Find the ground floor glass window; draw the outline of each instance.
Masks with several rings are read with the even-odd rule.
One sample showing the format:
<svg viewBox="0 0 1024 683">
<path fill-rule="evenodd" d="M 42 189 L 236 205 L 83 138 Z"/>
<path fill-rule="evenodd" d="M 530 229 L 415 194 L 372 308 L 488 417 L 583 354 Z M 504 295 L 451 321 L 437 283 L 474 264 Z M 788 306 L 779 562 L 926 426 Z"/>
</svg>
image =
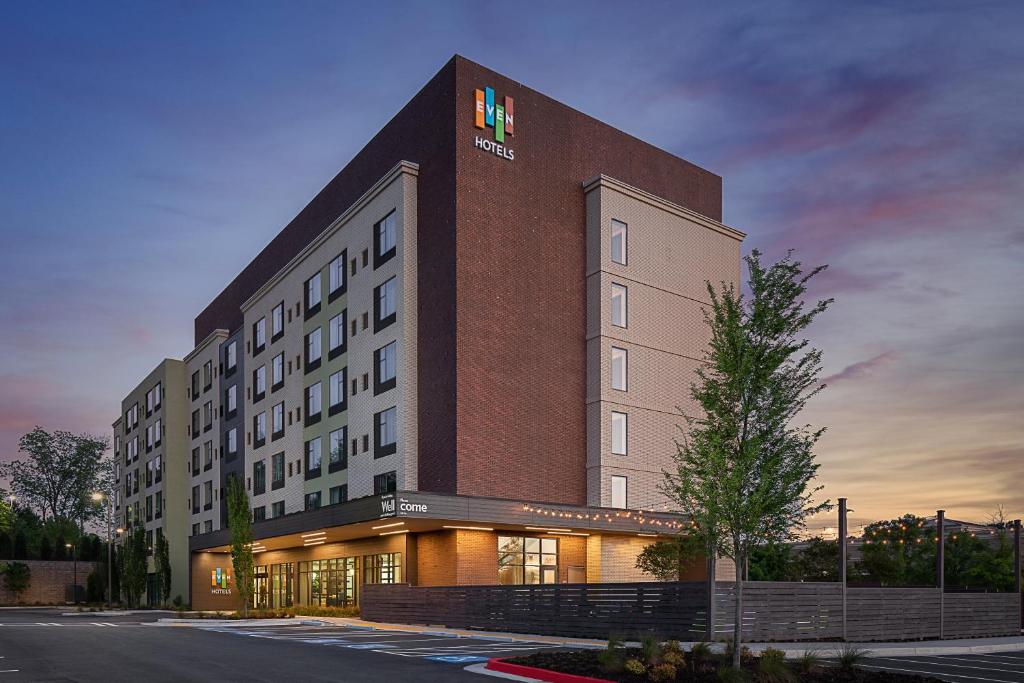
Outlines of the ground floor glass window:
<svg viewBox="0 0 1024 683">
<path fill-rule="evenodd" d="M 512 536 L 498 536 L 499 583 L 504 585 L 543 584 L 556 583 L 558 574 L 558 539 Z"/>
<path fill-rule="evenodd" d="M 371 584 L 389 584 L 401 582 L 401 552 L 385 553 L 363 556 L 364 570 L 364 583 Z"/>
<path fill-rule="evenodd" d="M 306 605 L 335 606 L 347 606 L 356 604 L 357 557 L 346 557 L 323 560 L 305 561 L 299 563 L 299 604 Z"/>
<path fill-rule="evenodd" d="M 254 581 L 252 601 L 255 608 L 280 608 L 293 606 L 293 563 L 283 563 L 271 565 L 263 565 L 254 567 Z"/>
</svg>

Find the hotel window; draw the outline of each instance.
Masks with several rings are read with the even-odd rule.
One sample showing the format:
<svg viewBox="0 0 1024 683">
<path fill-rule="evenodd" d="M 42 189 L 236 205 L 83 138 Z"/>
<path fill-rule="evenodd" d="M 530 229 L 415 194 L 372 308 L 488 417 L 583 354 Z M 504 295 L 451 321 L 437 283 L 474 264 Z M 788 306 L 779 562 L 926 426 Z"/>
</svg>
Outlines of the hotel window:
<svg viewBox="0 0 1024 683">
<path fill-rule="evenodd" d="M 374 333 L 378 332 L 395 322 L 397 306 L 397 289 L 396 278 L 393 277 L 374 289 Z"/>
<path fill-rule="evenodd" d="M 275 518 L 278 517 L 284 516 L 285 512 L 285 505 L 284 501 L 278 501 L 271 504 L 271 516 Z"/>
<path fill-rule="evenodd" d="M 266 412 L 262 412 L 253 417 L 253 445 L 256 449 L 266 444 Z"/>
<path fill-rule="evenodd" d="M 154 434 L 153 436 L 154 440 L 154 446 L 160 445 L 162 438 L 162 419 L 157 419 L 155 423 L 153 428 Z"/>
<path fill-rule="evenodd" d="M 266 492 L 266 468 L 264 460 L 260 460 L 253 463 L 252 476 L 253 495 L 260 495 Z"/>
<path fill-rule="evenodd" d="M 152 485 L 153 479 L 154 463 L 151 461 L 146 463 L 146 480 L 145 486 L 148 487 Z"/>
<path fill-rule="evenodd" d="M 612 411 L 611 416 L 611 449 L 613 454 L 622 455 L 627 455 L 628 425 L 628 415 L 622 412 Z"/>
<path fill-rule="evenodd" d="M 374 440 L 375 446 L 374 457 L 379 458 L 396 452 L 397 426 L 397 410 L 395 406 L 375 414 L 374 429 Z"/>
<path fill-rule="evenodd" d="M 364 568 L 364 584 L 389 584 L 401 582 L 401 553 L 397 552 L 364 556 L 363 560 Z"/>
<path fill-rule="evenodd" d="M 235 416 L 237 412 L 237 385 L 231 385 L 226 389 L 225 394 L 226 413 L 225 417 L 229 420 Z"/>
<path fill-rule="evenodd" d="M 139 437 L 135 435 L 130 443 L 132 455 L 132 461 L 137 461 L 139 456 Z"/>
<path fill-rule="evenodd" d="M 628 228 L 626 224 L 616 220 L 612 220 L 611 229 L 611 260 L 616 263 L 623 265 L 627 265 L 627 260 L 628 256 L 627 249 Z"/>
<path fill-rule="evenodd" d="M 329 348 L 329 361 L 346 352 L 346 341 L 347 309 L 330 319 L 328 324 Z"/>
<path fill-rule="evenodd" d="M 379 349 L 375 352 L 374 363 L 374 396 L 394 388 L 396 385 L 397 355 L 397 342 L 391 342 L 391 343 Z"/>
<path fill-rule="evenodd" d="M 265 348 L 266 344 L 266 322 L 265 317 L 256 321 L 253 325 L 253 350 L 252 355 L 255 356 L 262 352 Z"/>
<path fill-rule="evenodd" d="M 153 501 L 152 496 L 147 496 L 145 500 L 146 521 L 148 522 L 153 520 Z"/>
<path fill-rule="evenodd" d="M 237 341 L 230 341 L 225 348 L 225 374 L 230 375 L 237 369 Z"/>
<path fill-rule="evenodd" d="M 612 283 L 611 288 L 611 311 L 612 325 L 624 328 L 628 326 L 628 311 L 627 296 L 628 292 L 627 287 L 616 283 Z"/>
<path fill-rule="evenodd" d="M 374 495 L 381 495 L 395 492 L 397 488 L 396 475 L 395 471 L 379 474 L 374 476 Z"/>
<path fill-rule="evenodd" d="M 305 480 L 315 479 L 321 475 L 321 444 L 322 440 L 319 436 L 306 442 L 306 447 Z"/>
<path fill-rule="evenodd" d="M 200 391 L 200 373 L 197 369 L 192 375 L 191 382 L 191 395 L 192 401 L 199 397 Z"/>
<path fill-rule="evenodd" d="M 305 373 L 307 374 L 319 368 L 321 360 L 321 351 L 322 331 L 319 327 L 306 335 L 306 342 Z"/>
<path fill-rule="evenodd" d="M 273 358 L 272 363 L 272 382 L 271 391 L 273 392 L 278 390 L 283 386 L 284 378 L 284 353 L 282 352 Z"/>
<path fill-rule="evenodd" d="M 214 411 L 213 410 L 213 405 L 212 401 L 207 401 L 204 405 L 204 424 L 203 431 L 206 432 L 212 428 Z"/>
<path fill-rule="evenodd" d="M 162 383 L 158 383 L 153 389 L 154 397 L 154 411 L 159 410 L 161 406 L 162 396 Z"/>
<path fill-rule="evenodd" d="M 232 428 L 227 432 L 226 439 L 226 449 L 229 457 L 236 455 L 238 450 L 237 428 Z"/>
<path fill-rule="evenodd" d="M 191 473 L 194 475 L 199 472 L 200 454 L 200 448 L 195 446 L 192 450 Z"/>
<path fill-rule="evenodd" d="M 345 410 L 347 406 L 346 384 L 347 380 L 347 367 L 329 376 L 329 415 L 332 416 Z"/>
<path fill-rule="evenodd" d="M 322 387 L 321 383 L 318 382 L 306 388 L 306 399 L 305 403 L 306 417 L 305 423 L 307 427 L 320 421 L 321 417 Z"/>
<path fill-rule="evenodd" d="M 627 391 L 628 373 L 627 367 L 628 359 L 628 353 L 626 349 L 615 347 L 611 347 L 611 381 L 612 389 L 622 391 Z"/>
<path fill-rule="evenodd" d="M 271 342 L 276 341 L 283 336 L 284 328 L 284 317 L 285 313 L 283 301 L 272 309 L 272 322 L 271 320 L 272 333 Z"/>
<path fill-rule="evenodd" d="M 213 371 L 212 361 L 207 361 L 203 366 L 203 391 L 204 393 L 212 387 Z"/>
<path fill-rule="evenodd" d="M 332 473 L 347 468 L 347 426 L 337 429 L 329 433 L 329 472 Z"/>
<path fill-rule="evenodd" d="M 306 281 L 305 286 L 305 318 L 307 319 L 319 312 L 321 303 L 321 275 L 318 271 L 313 277 Z"/>
<path fill-rule="evenodd" d="M 153 446 L 153 425 L 147 425 L 145 434 L 146 434 L 145 438 L 146 448 L 147 453 L 151 451 Z"/>
<path fill-rule="evenodd" d="M 284 453 L 282 452 L 271 456 L 272 478 L 271 485 L 272 491 L 283 487 L 285 483 L 285 476 Z"/>
<path fill-rule="evenodd" d="M 213 465 L 213 441 L 206 441 L 203 446 L 204 456 L 204 463 L 203 470 L 206 471 L 211 469 Z"/>
<path fill-rule="evenodd" d="M 260 401 L 265 397 L 266 391 L 266 376 L 265 365 L 261 365 L 253 371 L 253 403 L 256 403 Z"/>
<path fill-rule="evenodd" d="M 529 585 L 558 583 L 558 539 L 512 536 L 498 536 L 498 573 L 499 585 Z"/>
<path fill-rule="evenodd" d="M 329 294 L 328 301 L 331 302 L 346 291 L 346 271 L 345 266 L 347 258 L 347 250 L 343 250 L 340 255 L 331 261 L 328 268 L 329 282 Z"/>
<path fill-rule="evenodd" d="M 205 520 L 203 523 L 203 527 L 204 533 L 211 533 L 213 530 L 213 524 L 212 520 Z"/>
<path fill-rule="evenodd" d="M 276 440 L 280 438 L 284 435 L 285 427 L 284 421 L 285 417 L 284 402 L 281 402 L 273 406 L 272 413 L 272 429 L 271 440 Z"/>
<path fill-rule="evenodd" d="M 161 491 L 157 491 L 155 494 L 155 518 L 159 520 L 162 516 L 163 504 L 163 496 Z"/>
<path fill-rule="evenodd" d="M 396 213 L 394 210 L 375 224 L 374 257 L 374 270 L 395 256 L 397 239 L 396 232 Z"/>
<path fill-rule="evenodd" d="M 157 455 L 154 460 L 154 481 L 157 483 L 161 482 L 162 478 L 162 456 Z"/>
<path fill-rule="evenodd" d="M 196 536 L 200 534 L 200 525 L 197 521 L 197 523 L 192 524 L 192 528 L 191 533 L 192 536 Z"/>
<path fill-rule="evenodd" d="M 192 511 L 194 513 L 199 513 L 201 508 L 200 491 L 200 487 L 196 485 L 192 487 L 192 497 L 191 495 Z"/>
<path fill-rule="evenodd" d="M 628 480 L 626 476 L 616 475 L 611 475 L 611 503 L 610 507 L 614 508 L 623 509 L 627 508 L 627 486 Z"/>
<path fill-rule="evenodd" d="M 146 416 L 148 417 L 152 414 L 153 410 L 153 394 L 152 390 L 146 392 L 145 396 L 146 412 Z"/>
<path fill-rule="evenodd" d="M 198 438 L 200 431 L 200 411 L 201 410 L 197 409 L 192 412 L 191 425 L 191 434 L 192 438 Z"/>
<path fill-rule="evenodd" d="M 260 521 L 264 521 L 266 518 L 266 510 L 265 506 L 260 506 L 252 508 L 252 518 L 254 522 Z"/>
<path fill-rule="evenodd" d="M 347 492 L 347 484 L 340 485 L 330 488 L 329 493 L 329 500 L 331 505 L 347 502 L 348 497 Z"/>
<path fill-rule="evenodd" d="M 305 499 L 305 511 L 317 510 L 321 505 L 321 491 L 317 491 L 306 494 Z"/>
</svg>

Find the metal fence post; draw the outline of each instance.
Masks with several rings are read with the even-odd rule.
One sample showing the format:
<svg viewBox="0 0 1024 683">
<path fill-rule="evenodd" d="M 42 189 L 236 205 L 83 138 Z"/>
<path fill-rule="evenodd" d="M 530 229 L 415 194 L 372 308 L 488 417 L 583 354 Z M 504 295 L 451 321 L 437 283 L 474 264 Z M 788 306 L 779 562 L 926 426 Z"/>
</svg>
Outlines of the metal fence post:
<svg viewBox="0 0 1024 683">
<path fill-rule="evenodd" d="M 845 642 L 847 638 L 847 524 L 847 498 L 839 498 L 839 519 L 838 532 L 839 564 L 838 568 L 841 585 L 842 605 L 842 637 Z"/>
<path fill-rule="evenodd" d="M 1014 563 L 1015 585 L 1015 591 L 1020 601 L 1021 599 L 1022 582 L 1021 565 L 1021 520 L 1019 519 L 1013 521 L 1014 531 Z M 1024 629 L 1024 605 L 1019 605 L 1020 611 L 1021 628 Z"/>
<path fill-rule="evenodd" d="M 944 542 L 945 538 L 944 529 L 944 510 L 938 510 L 936 522 L 937 544 L 937 555 L 936 560 L 937 582 L 939 593 L 939 639 L 944 639 Z"/>
</svg>

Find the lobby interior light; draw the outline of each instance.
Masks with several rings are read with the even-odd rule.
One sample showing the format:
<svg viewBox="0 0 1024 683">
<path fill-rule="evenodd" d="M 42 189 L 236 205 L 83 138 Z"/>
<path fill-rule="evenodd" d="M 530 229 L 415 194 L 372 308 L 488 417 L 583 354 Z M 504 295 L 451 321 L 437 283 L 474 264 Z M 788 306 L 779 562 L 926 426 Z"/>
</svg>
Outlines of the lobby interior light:
<svg viewBox="0 0 1024 683">
<path fill-rule="evenodd" d="M 316 531 L 318 532 L 313 532 L 301 534 L 301 538 L 314 537 L 321 537 L 326 535 L 326 531 Z"/>
<path fill-rule="evenodd" d="M 655 537 L 659 536 L 657 534 L 649 533 L 637 533 L 637 536 L 644 537 Z"/>
<path fill-rule="evenodd" d="M 533 531 L 537 531 L 548 532 L 552 533 L 559 532 L 566 533 L 571 532 L 571 529 L 565 528 L 556 528 L 540 527 L 526 526 L 525 529 Z"/>
<path fill-rule="evenodd" d="M 309 539 L 311 540 L 305 541 L 303 545 L 307 547 L 310 546 L 321 545 L 326 543 L 326 539 L 318 539 L 320 540 L 313 539 Z"/>
<path fill-rule="evenodd" d="M 384 532 L 382 532 L 378 535 L 383 536 L 409 533 L 409 530 L 402 529 L 404 530 L 399 530 Z"/>
<path fill-rule="evenodd" d="M 494 529 L 489 527 L 473 526 L 442 525 L 444 529 L 472 530 L 489 531 L 493 531 Z"/>
<path fill-rule="evenodd" d="M 567 531 L 557 531 L 553 530 L 549 532 L 553 535 L 567 535 L 588 537 L 591 534 L 587 533 Z"/>
<path fill-rule="evenodd" d="M 371 530 L 376 530 L 405 525 L 404 521 L 401 522 L 397 522 L 383 525 L 373 526 Z"/>
</svg>

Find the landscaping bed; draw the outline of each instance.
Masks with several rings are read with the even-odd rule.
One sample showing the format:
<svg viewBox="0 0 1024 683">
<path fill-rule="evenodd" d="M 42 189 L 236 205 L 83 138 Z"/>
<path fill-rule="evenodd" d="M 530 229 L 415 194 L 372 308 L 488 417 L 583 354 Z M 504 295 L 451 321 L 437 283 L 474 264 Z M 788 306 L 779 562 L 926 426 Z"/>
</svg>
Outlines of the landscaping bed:
<svg viewBox="0 0 1024 683">
<path fill-rule="evenodd" d="M 769 648 L 758 656 L 743 650 L 741 670 L 732 669 L 730 652 L 714 653 L 706 644 L 699 644 L 689 651 L 684 651 L 674 642 L 662 644 L 646 639 L 640 648 L 624 646 L 613 639 L 606 650 L 545 651 L 521 657 L 505 658 L 500 662 L 569 675 L 619 683 L 668 683 L 678 681 L 712 683 L 939 683 L 937 678 L 867 670 L 857 667 L 867 654 L 847 645 L 833 651 L 809 652 L 789 659 L 781 650 Z M 517 672 L 529 676 L 526 672 Z"/>
<path fill-rule="evenodd" d="M 246 616 L 241 611 L 227 612 L 212 612 L 208 611 L 202 612 L 183 610 L 177 611 L 175 617 L 194 619 L 273 619 L 290 618 L 298 616 L 313 617 L 336 617 L 355 618 L 359 617 L 359 607 L 331 607 L 309 606 L 298 606 L 289 608 L 269 609 L 251 609 Z"/>
</svg>

